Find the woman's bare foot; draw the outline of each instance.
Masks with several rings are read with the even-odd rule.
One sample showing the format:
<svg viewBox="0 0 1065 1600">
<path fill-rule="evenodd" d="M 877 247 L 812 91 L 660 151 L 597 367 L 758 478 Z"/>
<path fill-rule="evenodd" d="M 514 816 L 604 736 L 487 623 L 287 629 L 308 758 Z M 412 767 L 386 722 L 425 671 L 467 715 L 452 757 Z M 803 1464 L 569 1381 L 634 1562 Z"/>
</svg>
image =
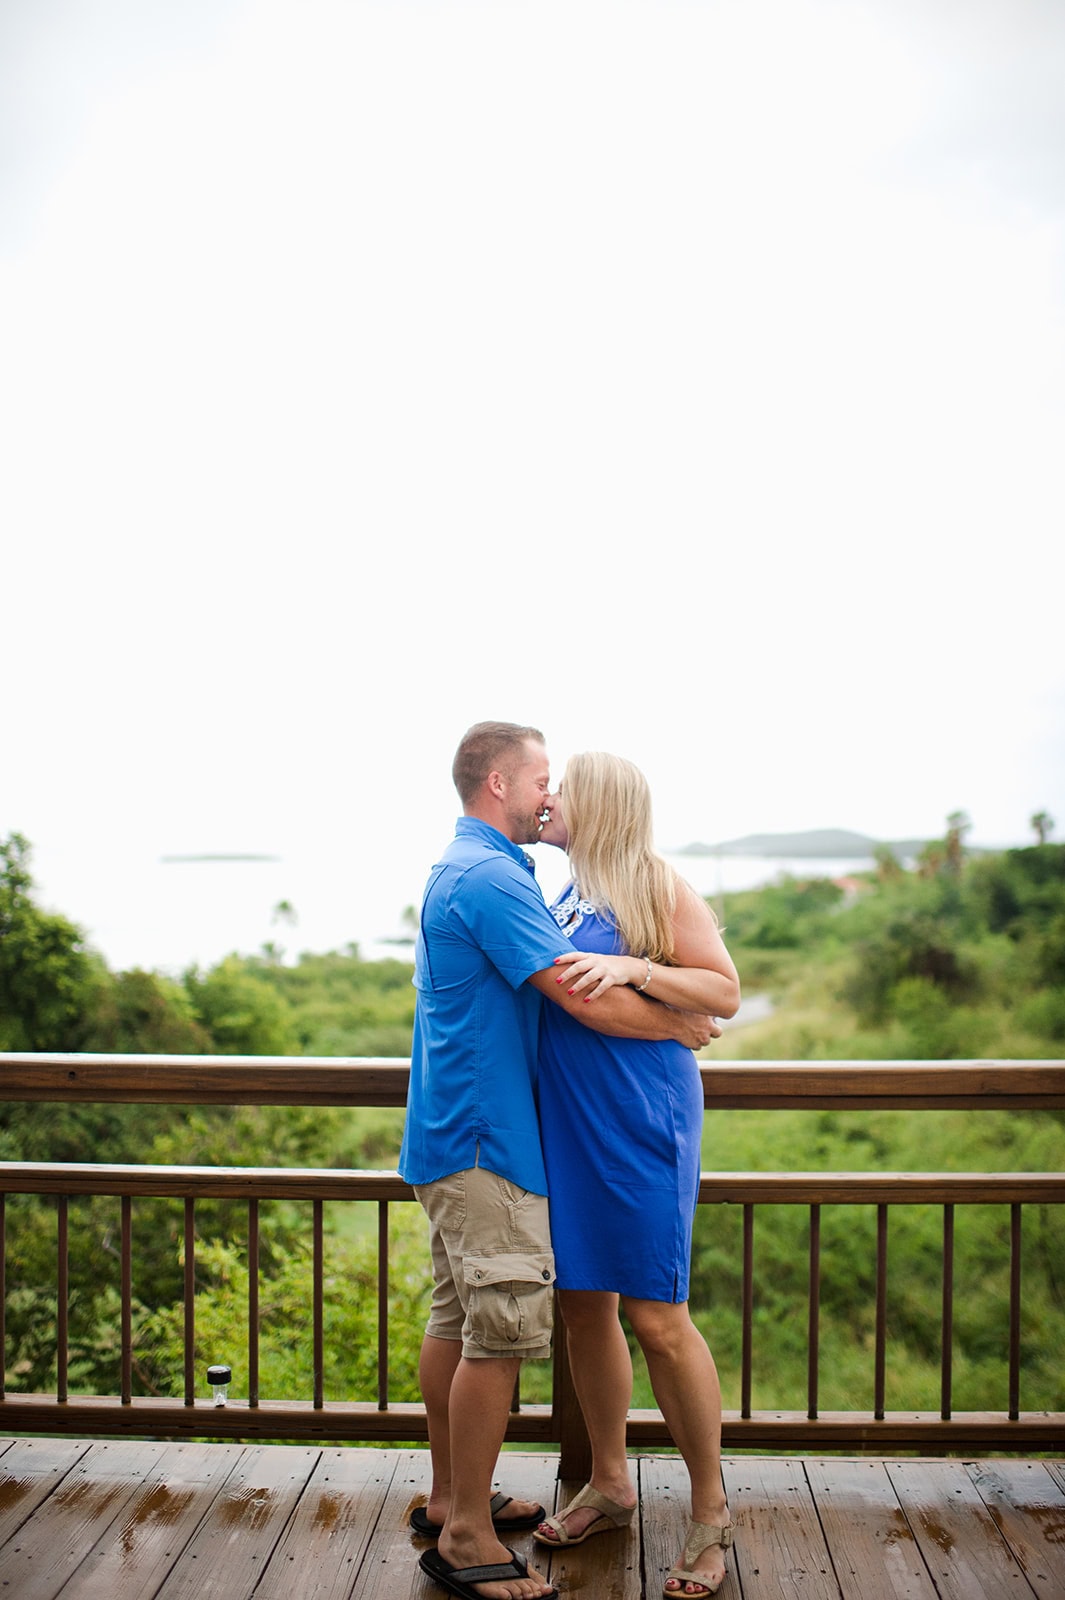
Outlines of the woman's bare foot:
<svg viewBox="0 0 1065 1600">
<path fill-rule="evenodd" d="M 689 1533 L 688 1540 L 672 1572 L 679 1570 L 682 1575 L 668 1577 L 664 1585 L 664 1595 L 677 1595 L 678 1600 L 703 1600 L 707 1594 L 714 1594 L 723 1582 L 726 1571 L 726 1545 L 716 1542 L 699 1546 L 696 1531 L 706 1525 L 695 1523 Z M 724 1528 L 730 1545 L 732 1528 L 727 1507 L 722 1512 L 721 1522 L 712 1526 Z"/>
<path fill-rule="evenodd" d="M 602 1510 L 591 1504 L 567 1508 L 556 1514 L 555 1520 L 562 1524 L 571 1540 L 580 1539 L 594 1523 L 604 1520 L 611 1521 Z M 608 1485 L 592 1480 L 591 1486 L 618 1505 L 627 1509 L 635 1506 L 637 1497 L 634 1488 L 627 1477 L 613 1481 Z M 562 1544 L 555 1529 L 545 1522 L 540 1524 L 537 1533 L 545 1543 Z"/>
</svg>

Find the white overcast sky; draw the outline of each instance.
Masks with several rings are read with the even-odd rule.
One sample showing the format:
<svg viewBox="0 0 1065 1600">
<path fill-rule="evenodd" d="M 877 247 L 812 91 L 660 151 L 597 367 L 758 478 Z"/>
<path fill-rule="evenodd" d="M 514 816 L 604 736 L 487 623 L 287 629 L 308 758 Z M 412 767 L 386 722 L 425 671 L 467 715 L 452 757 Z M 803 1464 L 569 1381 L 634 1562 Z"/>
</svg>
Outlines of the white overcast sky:
<svg viewBox="0 0 1065 1600">
<path fill-rule="evenodd" d="M 42 864 L 79 855 L 104 882 L 166 852 L 366 848 L 431 861 L 457 810 L 448 772 L 457 737 L 482 716 L 540 724 L 557 767 L 577 748 L 614 748 L 649 774 L 662 847 L 758 832 L 841 825 L 885 837 L 941 834 L 949 811 L 966 809 L 978 843 L 1027 843 L 1032 811 L 1049 809 L 1065 836 L 1065 462 L 1065 8 L 1056 0 L 537 0 L 253 0 L 6 0 L 0 14 L 0 629 L 3 651 L 0 829 L 27 833 Z"/>
</svg>

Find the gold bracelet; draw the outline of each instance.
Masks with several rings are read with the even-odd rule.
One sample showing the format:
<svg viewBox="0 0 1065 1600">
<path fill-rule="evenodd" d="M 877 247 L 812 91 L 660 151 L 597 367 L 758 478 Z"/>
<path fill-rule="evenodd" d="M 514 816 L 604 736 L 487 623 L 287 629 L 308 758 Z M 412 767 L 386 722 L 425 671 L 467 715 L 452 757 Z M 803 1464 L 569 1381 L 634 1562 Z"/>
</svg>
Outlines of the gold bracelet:
<svg viewBox="0 0 1065 1600">
<path fill-rule="evenodd" d="M 652 974 L 652 963 L 650 958 L 644 957 L 647 967 L 647 974 L 643 983 L 636 988 L 635 992 L 642 993 L 648 986 L 651 980 Z"/>
</svg>

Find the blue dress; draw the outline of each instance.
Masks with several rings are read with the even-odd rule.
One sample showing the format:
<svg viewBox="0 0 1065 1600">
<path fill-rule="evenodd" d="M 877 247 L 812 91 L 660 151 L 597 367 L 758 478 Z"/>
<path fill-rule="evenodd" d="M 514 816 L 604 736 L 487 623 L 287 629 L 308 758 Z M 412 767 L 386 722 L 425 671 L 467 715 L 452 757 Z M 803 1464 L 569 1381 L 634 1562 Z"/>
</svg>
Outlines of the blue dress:
<svg viewBox="0 0 1065 1600">
<path fill-rule="evenodd" d="M 558 1288 L 609 1291 L 636 1298 L 672 1302 L 687 1301 L 693 1223 L 701 1162 L 701 1137 L 704 1103 L 699 1069 L 693 1053 L 678 1043 L 615 1038 L 595 1031 L 572 1019 L 562 1008 L 549 1001 L 541 1010 L 539 1107 Z M 577 949 L 618 954 L 623 948 L 614 924 L 578 895 L 571 884 L 550 909 Z"/>
</svg>

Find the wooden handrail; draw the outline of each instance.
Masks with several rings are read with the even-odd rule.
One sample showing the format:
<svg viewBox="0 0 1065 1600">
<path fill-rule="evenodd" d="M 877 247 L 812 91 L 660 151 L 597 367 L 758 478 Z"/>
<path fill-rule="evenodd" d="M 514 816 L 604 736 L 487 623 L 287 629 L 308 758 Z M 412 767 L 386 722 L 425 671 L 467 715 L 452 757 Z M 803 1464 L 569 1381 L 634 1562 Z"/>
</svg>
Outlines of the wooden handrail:
<svg viewBox="0 0 1065 1600">
<path fill-rule="evenodd" d="M 413 1191 L 394 1170 L 353 1170 L 155 1166 L 0 1161 L 0 1192 L 218 1199 L 353 1200 L 414 1201 Z M 848 1204 L 1065 1203 L 1065 1172 L 922 1173 L 818 1172 L 797 1173 L 714 1172 L 701 1174 L 699 1203 L 756 1204 Z"/>
<path fill-rule="evenodd" d="M 10 1393 L 0 1399 L 0 1434 L 28 1433 L 179 1438 L 208 1438 L 369 1442 L 424 1441 L 428 1437 L 424 1407 L 416 1403 L 394 1403 L 387 1411 L 368 1403 L 331 1401 L 319 1409 L 310 1402 L 261 1400 L 254 1409 L 241 1399 L 219 1409 L 203 1398 L 188 1406 L 179 1399 L 134 1396 L 128 1405 L 115 1396 L 72 1395 L 59 1406 L 54 1395 Z M 1029 1412 L 1006 1424 L 999 1412 L 958 1412 L 948 1421 L 931 1412 L 889 1412 L 879 1420 L 866 1411 L 822 1412 L 815 1420 L 798 1411 L 756 1411 L 747 1416 L 729 1409 L 723 1412 L 723 1443 L 727 1449 L 836 1451 L 858 1449 L 892 1453 L 922 1448 L 941 1454 L 956 1450 L 1029 1451 L 1061 1453 L 1065 1448 L 1065 1419 L 1059 1414 Z M 544 1448 L 558 1441 L 550 1406 L 528 1404 L 509 1418 L 508 1440 Z M 673 1442 L 658 1412 L 633 1409 L 628 1415 L 628 1442 L 633 1449 L 648 1451 L 672 1447 Z M 581 1471 L 572 1453 L 559 1476 L 574 1477 Z"/>
<path fill-rule="evenodd" d="M 404 1107 L 409 1079 L 409 1059 L 393 1058 L 245 1057 L 0 1052 L 0 1093 L 7 1100 L 164 1104 L 229 1104 Z M 973 1059 L 953 1062 L 923 1061 L 757 1062 L 700 1061 L 705 1103 L 714 1109 L 1065 1109 L 1065 1060 L 1002 1061 Z"/>
</svg>

